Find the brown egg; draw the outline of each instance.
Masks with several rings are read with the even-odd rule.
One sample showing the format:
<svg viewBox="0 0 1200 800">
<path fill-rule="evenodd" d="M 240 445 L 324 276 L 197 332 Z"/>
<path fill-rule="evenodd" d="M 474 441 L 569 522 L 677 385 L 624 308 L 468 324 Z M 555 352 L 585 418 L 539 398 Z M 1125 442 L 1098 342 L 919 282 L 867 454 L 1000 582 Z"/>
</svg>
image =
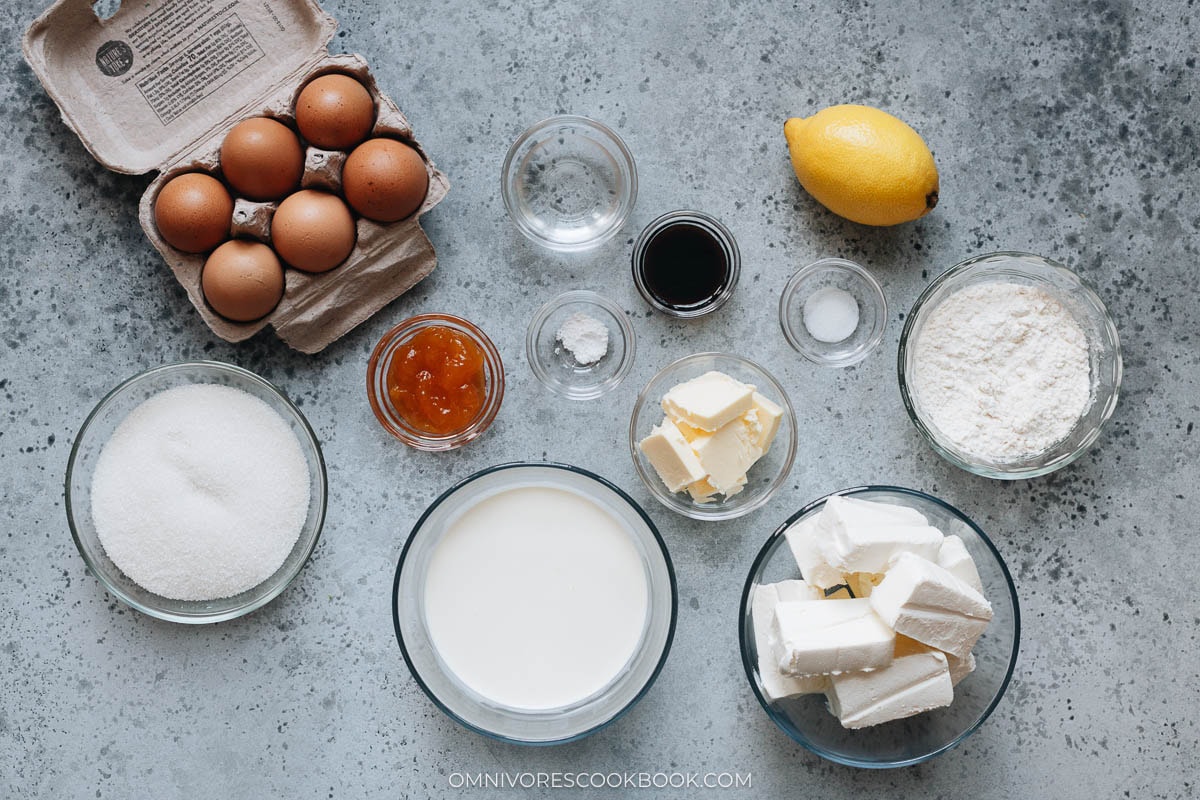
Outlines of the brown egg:
<svg viewBox="0 0 1200 800">
<path fill-rule="evenodd" d="M 201 287 L 208 304 L 220 315 L 234 321 L 245 322 L 256 320 L 268 314 L 276 307 L 284 293 L 284 270 L 275 253 L 264 243 L 246 240 L 231 240 L 220 246 L 208 257 L 202 272 Z"/>
<path fill-rule="evenodd" d="M 355 247 L 356 233 L 354 219 L 345 203 L 335 195 L 315 190 L 303 190 L 289 196 L 281 202 L 272 220 L 271 237 L 274 248 L 283 260 L 295 268 L 309 272 L 324 272 L 341 264 Z"/>
<path fill-rule="evenodd" d="M 299 186 L 304 166 L 304 153 L 297 135 L 282 123 L 263 117 L 246 119 L 238 124 L 226 135 L 221 148 L 220 163 L 225 177 L 236 192 L 250 199 L 259 201 L 279 199 Z"/>
<path fill-rule="evenodd" d="M 228 191 L 220 181 L 205 173 L 187 173 L 171 179 L 160 190 L 154 204 L 155 223 L 161 236 L 174 248 L 190 253 L 200 253 L 214 248 L 229 237 L 234 203 Z"/>
<path fill-rule="evenodd" d="M 342 173 L 343 191 L 349 204 L 364 217 L 381 222 L 394 222 L 408 217 L 420 207 L 428 190 L 428 175 L 425 163 L 415 149 L 395 140 L 375 137 L 358 146 L 346 160 Z"/>
<path fill-rule="evenodd" d="M 327 74 L 317 78 L 307 84 L 297 98 L 295 109 L 296 122 L 302 136 L 314 146 L 325 149 L 348 150 L 362 141 L 371 131 L 375 117 L 375 106 L 369 92 L 358 80 L 342 74 Z"/>
</svg>

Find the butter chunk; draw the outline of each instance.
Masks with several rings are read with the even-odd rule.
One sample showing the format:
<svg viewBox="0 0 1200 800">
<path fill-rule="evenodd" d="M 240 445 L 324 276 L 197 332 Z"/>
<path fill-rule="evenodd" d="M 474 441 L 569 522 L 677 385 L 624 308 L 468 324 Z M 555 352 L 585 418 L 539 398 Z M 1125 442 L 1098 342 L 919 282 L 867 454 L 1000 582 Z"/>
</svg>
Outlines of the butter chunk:
<svg viewBox="0 0 1200 800">
<path fill-rule="evenodd" d="M 689 444 L 680 431 L 669 419 L 665 419 L 662 424 L 653 428 L 650 434 L 639 442 L 639 447 L 649 460 L 670 492 L 676 492 L 705 478 L 707 473 Z"/>
<path fill-rule="evenodd" d="M 808 586 L 804 581 L 790 580 L 774 584 L 759 584 L 753 589 L 751 610 L 758 660 L 758 669 L 764 695 L 769 703 L 806 694 L 824 693 L 829 687 L 829 678 L 823 675 L 801 677 L 787 676 L 779 671 L 779 643 L 773 634 L 775 607 L 782 600 L 816 600 L 819 594 L 817 589 Z"/>
<path fill-rule="evenodd" d="M 872 609 L 869 600 L 852 600 L 779 602 L 776 606 L 773 632 L 780 646 L 779 670 L 785 675 L 800 676 L 826 674 L 884 667 L 892 662 L 895 636 Z"/>
<path fill-rule="evenodd" d="M 845 573 L 863 572 L 880 574 L 898 552 L 911 552 L 935 562 L 944 537 L 939 530 L 927 524 L 923 515 L 911 509 L 849 498 L 834 495 L 826 502 L 820 513 L 820 536 L 818 545 L 825 562 Z"/>
<path fill-rule="evenodd" d="M 818 524 L 820 515 L 814 515 L 798 521 L 785 530 L 785 537 L 803 577 L 807 582 L 822 589 L 828 588 L 843 583 L 843 574 L 828 564 L 824 559 L 818 546 L 819 536 Z"/>
<path fill-rule="evenodd" d="M 707 432 L 714 432 L 753 408 L 754 387 L 743 383 L 723 373 L 712 371 L 675 386 L 666 393 L 661 402 L 662 409 L 672 419 Z"/>
<path fill-rule="evenodd" d="M 911 553 L 899 553 L 891 563 L 883 579 L 867 600 L 882 620 L 898 633 L 960 658 L 966 658 L 993 616 L 992 607 L 979 592 L 940 566 Z"/>
<path fill-rule="evenodd" d="M 936 562 L 941 566 L 982 594 L 982 583 L 974 561 L 961 538 L 956 535 L 946 536 L 938 552 Z"/>
<path fill-rule="evenodd" d="M 778 432 L 784 412 L 782 407 L 756 391 L 752 395 L 752 403 L 759 429 L 756 444 L 763 454 L 767 453 Z"/>
<path fill-rule="evenodd" d="M 946 655 L 935 650 L 898 653 L 890 665 L 873 671 L 846 673 L 830 676 L 831 686 L 828 695 L 831 709 L 845 728 L 858 729 L 908 717 L 937 708 L 949 706 L 953 699 L 953 687 Z"/>
<path fill-rule="evenodd" d="M 720 493 L 726 494 L 744 483 L 747 471 L 763 455 L 757 444 L 757 426 L 739 418 L 726 424 L 717 431 L 695 438 L 690 445 L 707 477 L 708 482 Z"/>
<path fill-rule="evenodd" d="M 687 490 L 695 502 L 700 503 L 712 502 L 714 497 L 721 493 L 705 478 L 688 486 Z M 747 483 L 747 479 L 744 474 L 737 484 L 724 493 L 725 498 L 731 497 L 741 492 Z"/>
</svg>

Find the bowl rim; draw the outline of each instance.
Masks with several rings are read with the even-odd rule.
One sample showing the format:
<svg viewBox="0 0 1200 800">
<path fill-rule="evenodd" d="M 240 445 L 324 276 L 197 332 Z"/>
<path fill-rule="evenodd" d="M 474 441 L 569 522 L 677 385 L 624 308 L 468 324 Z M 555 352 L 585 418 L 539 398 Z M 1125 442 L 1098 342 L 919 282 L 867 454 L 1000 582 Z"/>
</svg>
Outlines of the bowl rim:
<svg viewBox="0 0 1200 800">
<path fill-rule="evenodd" d="M 740 281 L 741 267 L 741 254 L 735 237 L 728 227 L 713 215 L 696 209 L 682 208 L 661 214 L 646 225 L 634 241 L 630 259 L 633 279 L 636 287 L 643 300 L 655 310 L 677 319 L 695 319 L 716 312 L 730 301 Z M 720 292 L 708 304 L 688 309 L 676 309 L 660 301 L 649 288 L 645 276 L 645 258 L 647 249 L 654 238 L 669 227 L 676 224 L 689 225 L 703 229 L 713 237 L 727 254 L 728 262 L 728 280 Z"/>
<path fill-rule="evenodd" d="M 897 354 L 897 377 L 902 401 L 907 414 L 925 442 L 939 455 L 952 464 L 968 472 L 988 478 L 1002 480 L 1019 480 L 1036 478 L 1056 471 L 1077 461 L 1096 443 L 1114 413 L 1120 397 L 1124 373 L 1123 356 L 1119 332 L 1111 313 L 1096 290 L 1076 272 L 1055 260 L 1030 252 L 1011 250 L 1000 250 L 977 255 L 956 264 L 932 280 L 913 303 L 902 327 Z M 1009 259 L 1019 262 L 1031 262 L 1048 269 L 1064 278 L 1086 299 L 1088 304 L 1099 311 L 1103 329 L 1111 341 L 1114 364 L 1112 393 L 1107 399 L 1095 426 L 1074 450 L 1040 466 L 1015 469 L 992 465 L 977 464 L 960 457 L 940 442 L 918 413 L 906 375 L 905 358 L 910 348 L 909 341 L 918 319 L 935 292 L 945 284 L 980 264 L 998 259 Z M 1045 283 L 1040 277 L 1029 275 L 1031 279 Z"/>
<path fill-rule="evenodd" d="M 542 384 L 555 394 L 568 399 L 581 401 L 595 399 L 614 389 L 625 379 L 632 367 L 636 353 L 636 337 L 634 329 L 625 312 L 616 302 L 592 290 L 577 289 L 563 292 L 548 300 L 536 311 L 527 328 L 526 337 L 526 357 L 532 371 Z M 577 390 L 553 381 L 549 372 L 538 357 L 536 351 L 541 332 L 552 314 L 565 305 L 576 302 L 590 304 L 601 307 L 615 319 L 624 342 L 624 356 L 613 375 L 599 383 Z"/>
<path fill-rule="evenodd" d="M 271 382 L 251 371 L 233 364 L 214 360 L 192 360 L 168 363 L 143 370 L 122 381 L 104 395 L 87 416 L 77 432 L 69 454 L 64 481 L 64 505 L 72 538 L 89 571 L 98 579 L 108 592 L 129 607 L 151 617 L 174 623 L 200 625 L 227 621 L 252 613 L 271 602 L 293 583 L 310 559 L 322 535 L 328 500 L 328 474 L 320 442 L 307 419 L 289 397 Z M 184 372 L 198 367 L 214 369 L 261 386 L 280 399 L 299 423 L 311 447 L 320 480 L 316 484 L 319 491 L 314 531 L 304 553 L 290 574 L 276 587 L 243 606 L 227 611 L 204 615 L 183 615 L 144 605 L 126 594 L 93 559 L 82 541 L 75 518 L 71 482 L 82 441 L 95 420 L 122 393 L 136 384 L 163 373 Z M 156 597 L 161 595 L 145 590 Z M 306 450 L 302 440 L 301 449 Z"/>
<path fill-rule="evenodd" d="M 638 178 L 636 162 L 631 151 L 614 129 L 594 118 L 572 114 L 559 114 L 544 118 L 525 129 L 511 144 L 503 161 L 500 174 L 501 196 L 509 218 L 521 233 L 539 245 L 558 252 L 579 252 L 594 248 L 614 237 L 627 221 L 636 203 L 638 191 Z M 516 172 L 514 166 L 518 152 L 534 136 L 553 127 L 574 125 L 594 130 L 611 143 L 612 148 L 605 148 L 618 166 L 618 172 L 627 173 L 628 196 L 607 228 L 591 238 L 577 242 L 563 242 L 540 234 L 528 224 L 516 206 L 512 184 Z"/>
<path fill-rule="evenodd" d="M 1011 682 L 1019 656 L 1021 636 L 1021 618 L 1019 598 L 1014 581 L 1006 563 L 991 539 L 972 519 L 947 501 L 922 491 L 893 485 L 862 485 L 832 492 L 810 502 L 791 515 L 770 534 L 755 556 L 742 588 L 738 620 L 738 640 L 744 672 L 754 695 L 770 719 L 789 738 L 816 755 L 841 765 L 871 769 L 891 769 L 923 763 L 957 746 L 986 722 L 999 704 Z M 746 630 L 751 590 L 768 554 L 775 549 L 778 541 L 792 524 L 834 496 L 853 496 L 867 492 L 882 492 L 918 498 L 943 508 L 964 522 L 975 532 L 996 561 L 1005 579 L 1013 607 L 1013 641 L 1006 672 L 993 698 L 978 719 L 951 741 L 924 755 L 893 762 L 869 762 L 836 754 L 792 733 L 763 696 L 754 675 L 757 665 L 751 661 L 747 647 Z"/>
<path fill-rule="evenodd" d="M 675 513 L 694 520 L 712 522 L 736 519 L 758 510 L 768 503 L 782 487 L 793 468 L 798 447 L 797 421 L 794 407 L 786 389 L 773 374 L 760 364 L 743 356 L 715 351 L 706 351 L 685 356 L 672 361 L 656 372 L 639 392 L 635 400 L 628 428 L 628 445 L 635 469 L 647 489 L 658 502 Z M 777 401 L 785 410 L 790 424 L 787 451 L 778 475 L 760 497 L 741 506 L 728 508 L 721 504 L 710 504 L 711 511 L 697 508 L 686 509 L 669 501 L 678 493 L 668 494 L 657 474 L 643 464 L 638 447 L 639 435 L 636 424 L 639 412 L 647 402 L 649 388 L 669 371 L 704 358 L 722 358 L 741 363 L 765 377 L 779 397 Z"/>
<path fill-rule="evenodd" d="M 391 597 L 391 610 L 394 632 L 405 663 L 411 675 L 426 696 L 450 719 L 469 730 L 501 742 L 529 746 L 551 746 L 580 740 L 600 731 L 620 719 L 646 695 L 662 671 L 672 646 L 678 618 L 678 591 L 675 569 L 664 539 L 650 517 L 637 501 L 612 482 L 589 470 L 565 463 L 546 461 L 514 461 L 494 465 L 480 470 L 459 481 L 444 491 L 422 512 L 406 539 L 397 563 Z M 398 608 L 402 572 L 411 548 L 426 520 L 448 498 L 471 483 L 497 472 L 532 467 L 559 470 L 583 476 L 610 490 L 633 509 L 646 525 L 654 540 L 663 559 L 669 580 L 670 598 L 670 617 L 661 653 L 644 684 L 630 700 L 607 719 L 584 731 L 560 738 L 543 740 L 528 740 L 503 735 L 469 722 L 449 708 L 431 689 L 414 664 L 403 636 Z"/>
<path fill-rule="evenodd" d="M 371 351 L 366 370 L 366 385 L 369 405 L 380 426 L 395 438 L 413 449 L 426 452 L 443 452 L 456 449 L 483 435 L 492 425 L 502 405 L 505 392 L 505 378 L 503 362 L 498 349 L 488 335 L 477 325 L 457 315 L 440 312 L 428 312 L 409 317 L 394 326 L 381 336 Z M 397 425 L 384 412 L 385 407 L 391 409 L 391 403 L 376 390 L 376 382 L 390 362 L 384 359 L 385 353 L 405 335 L 417 329 L 440 324 L 458 330 L 471 338 L 483 350 L 485 363 L 492 362 L 492 379 L 488 383 L 489 390 L 479 415 L 462 430 L 446 434 L 429 434 Z M 404 420 L 400 414 L 395 413 L 397 419 Z"/>
<path fill-rule="evenodd" d="M 780 295 L 779 308 L 779 320 L 782 331 L 790 346 L 810 362 L 826 367 L 839 368 L 849 367 L 862 361 L 879 347 L 886 329 L 888 320 L 888 305 L 882 286 L 872 273 L 863 266 L 853 261 L 838 257 L 826 257 L 811 263 L 797 270 L 789 279 Z M 805 346 L 797 334 L 788 310 L 798 291 L 800 285 L 805 279 L 823 269 L 834 268 L 854 274 L 867 286 L 869 293 L 876 301 L 877 305 L 872 334 L 858 352 L 839 358 L 823 358 Z"/>
</svg>

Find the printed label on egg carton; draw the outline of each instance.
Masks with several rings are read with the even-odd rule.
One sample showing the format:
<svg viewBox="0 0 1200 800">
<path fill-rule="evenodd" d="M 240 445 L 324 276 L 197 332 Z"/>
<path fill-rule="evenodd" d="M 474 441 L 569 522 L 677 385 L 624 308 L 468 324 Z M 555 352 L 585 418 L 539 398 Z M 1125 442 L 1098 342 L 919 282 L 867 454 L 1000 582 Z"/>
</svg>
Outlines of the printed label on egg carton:
<svg viewBox="0 0 1200 800">
<path fill-rule="evenodd" d="M 320 351 L 420 281 L 436 267 L 435 251 L 418 224 L 420 216 L 441 201 L 450 186 L 416 141 L 409 123 L 392 100 L 379 90 L 364 59 L 354 55 L 328 55 L 327 48 L 337 24 L 314 0 L 164 0 L 122 4 L 110 18 L 99 19 L 90 0 L 58 0 L 28 28 L 22 42 L 24 56 L 71 128 L 95 157 L 110 170 L 133 174 L 160 171 L 140 202 L 140 223 L 211 330 L 229 342 L 243 341 L 269 325 L 293 348 L 310 353 Z M 223 181 L 236 199 L 230 236 L 268 241 L 271 219 L 278 204 L 239 200 L 219 171 L 219 150 L 226 133 L 241 121 L 258 116 L 273 118 L 295 131 L 294 102 L 307 82 L 325 73 L 344 73 L 363 83 L 374 101 L 377 119 L 369 136 L 394 138 L 414 148 L 424 162 L 430 183 L 423 204 L 408 218 L 384 225 L 355 214 L 356 244 L 340 266 L 319 274 L 286 269 L 284 297 L 270 314 L 252 322 L 235 322 L 218 315 L 204 299 L 200 278 L 208 253 L 189 254 L 169 246 L 154 224 L 154 203 L 167 181 L 186 172 L 205 172 Z M 346 153 L 309 148 L 301 186 L 339 194 Z"/>
<path fill-rule="evenodd" d="M 324 74 L 341 73 L 354 77 L 366 86 L 375 102 L 378 116 L 369 137 L 394 138 L 416 149 L 426 163 L 430 188 L 416 213 L 396 223 L 378 223 L 356 214 L 356 244 L 344 263 L 325 273 L 308 273 L 286 268 L 284 297 L 269 315 L 253 322 L 233 322 L 217 314 L 205 300 L 200 280 L 207 254 L 187 254 L 172 247 L 161 237 L 154 222 L 154 203 L 163 186 L 175 176 L 200 170 L 221 178 L 219 151 L 226 134 L 240 119 L 232 120 L 184 159 L 164 170 L 141 197 L 139 217 L 147 236 L 166 261 L 209 327 L 226 341 L 243 341 L 270 324 L 284 341 L 301 352 L 316 353 L 378 311 L 427 276 L 437 264 L 434 249 L 418 223 L 420 216 L 442 200 L 450 187 L 447 178 L 433 166 L 413 136 L 410 125 L 393 101 L 379 91 L 364 60 L 356 55 L 335 55 L 321 60 L 293 86 L 284 88 L 254 115 L 273 118 L 295 130 L 293 111 L 298 92 L 311 80 Z M 348 153 L 307 147 L 301 187 L 341 194 L 341 169 Z M 279 201 L 259 202 L 235 196 L 231 235 L 270 243 L 270 225 Z"/>
</svg>

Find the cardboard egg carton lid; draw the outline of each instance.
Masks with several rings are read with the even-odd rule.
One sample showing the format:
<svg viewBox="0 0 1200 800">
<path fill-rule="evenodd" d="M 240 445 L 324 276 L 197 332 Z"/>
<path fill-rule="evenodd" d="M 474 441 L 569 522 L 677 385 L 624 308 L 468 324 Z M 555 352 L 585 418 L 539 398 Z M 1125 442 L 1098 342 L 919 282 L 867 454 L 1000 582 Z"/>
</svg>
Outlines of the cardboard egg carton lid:
<svg viewBox="0 0 1200 800">
<path fill-rule="evenodd" d="M 64 120 L 99 162 L 118 173 L 141 174 L 173 162 L 212 131 L 229 127 L 281 85 L 295 80 L 325 55 L 337 23 L 312 0 L 162 0 L 146 3 L 125 2 L 113 16 L 100 20 L 89 0 L 59 0 L 30 25 L 22 41 L 25 58 L 60 110 Z"/>
</svg>

